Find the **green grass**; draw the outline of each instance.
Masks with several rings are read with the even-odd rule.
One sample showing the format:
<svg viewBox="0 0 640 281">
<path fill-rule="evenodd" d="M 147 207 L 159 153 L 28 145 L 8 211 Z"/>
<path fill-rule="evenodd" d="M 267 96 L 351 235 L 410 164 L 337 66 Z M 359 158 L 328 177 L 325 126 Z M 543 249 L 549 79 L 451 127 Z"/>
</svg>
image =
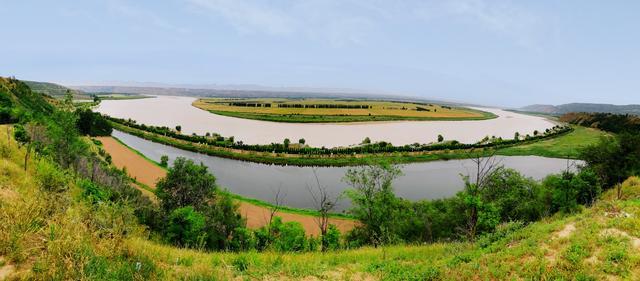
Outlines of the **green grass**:
<svg viewBox="0 0 640 281">
<path fill-rule="evenodd" d="M 568 134 L 557 138 L 541 141 L 534 143 L 505 148 L 498 150 L 498 154 L 510 156 L 525 155 L 532 155 L 549 157 L 578 159 L 581 148 L 595 144 L 603 137 L 609 135 L 609 134 L 599 130 L 591 128 L 587 128 L 579 126 L 573 126 L 574 130 Z"/>
</svg>

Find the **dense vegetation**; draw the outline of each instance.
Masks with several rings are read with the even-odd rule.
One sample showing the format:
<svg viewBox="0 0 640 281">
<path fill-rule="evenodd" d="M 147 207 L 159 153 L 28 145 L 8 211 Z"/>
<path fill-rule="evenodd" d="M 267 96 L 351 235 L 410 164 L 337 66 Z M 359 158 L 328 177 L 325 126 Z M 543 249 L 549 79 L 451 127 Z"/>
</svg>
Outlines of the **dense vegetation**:
<svg viewBox="0 0 640 281">
<path fill-rule="evenodd" d="M 629 132 L 634 133 L 640 132 L 640 119 L 637 115 L 602 113 L 569 113 L 560 117 L 561 121 L 582 126 L 596 128 L 605 131 L 615 133 Z"/>
</svg>

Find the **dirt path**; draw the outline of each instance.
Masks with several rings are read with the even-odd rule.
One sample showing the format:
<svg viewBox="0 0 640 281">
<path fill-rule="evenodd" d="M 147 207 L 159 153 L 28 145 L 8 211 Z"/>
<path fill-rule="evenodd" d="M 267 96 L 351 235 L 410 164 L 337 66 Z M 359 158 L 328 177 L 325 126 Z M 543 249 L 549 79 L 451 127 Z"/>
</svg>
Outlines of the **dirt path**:
<svg viewBox="0 0 640 281">
<path fill-rule="evenodd" d="M 133 151 L 113 138 L 111 137 L 100 137 L 98 138 L 103 144 L 103 148 L 111 155 L 113 164 L 119 168 L 125 168 L 131 177 L 151 188 L 155 188 L 157 180 L 165 176 L 166 171 Z M 240 202 L 239 212 L 247 219 L 247 227 L 256 229 L 263 226 L 268 223 L 270 210 L 264 207 L 255 205 L 245 202 Z M 282 212 L 278 212 L 276 215 L 282 218 L 283 222 L 294 221 L 300 222 L 308 235 L 318 236 L 319 232 L 315 217 L 306 215 Z M 355 226 L 355 221 L 346 219 L 337 219 L 331 218 L 330 223 L 335 224 L 342 233 L 349 231 Z M 143 189 L 145 195 L 152 195 L 152 193 Z"/>
</svg>

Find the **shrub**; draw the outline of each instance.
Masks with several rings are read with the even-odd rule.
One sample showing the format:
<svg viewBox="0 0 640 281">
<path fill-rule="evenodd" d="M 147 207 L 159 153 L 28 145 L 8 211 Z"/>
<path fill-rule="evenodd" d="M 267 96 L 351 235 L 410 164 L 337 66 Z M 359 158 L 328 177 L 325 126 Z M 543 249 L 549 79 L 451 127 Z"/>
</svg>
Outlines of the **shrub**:
<svg viewBox="0 0 640 281">
<path fill-rule="evenodd" d="M 169 166 L 168 165 L 168 161 L 169 159 L 167 155 L 162 155 L 160 161 L 160 166 L 165 167 Z"/>
<path fill-rule="evenodd" d="M 36 167 L 36 177 L 38 184 L 43 190 L 51 192 L 62 192 L 68 189 L 68 184 L 69 180 L 67 175 L 60 168 L 48 161 L 39 161 Z"/>
<path fill-rule="evenodd" d="M 205 219 L 203 215 L 195 211 L 192 206 L 174 209 L 169 216 L 166 228 L 166 236 L 169 241 L 175 245 L 187 247 L 201 247 L 207 234 L 204 232 L 205 224 Z"/>
</svg>

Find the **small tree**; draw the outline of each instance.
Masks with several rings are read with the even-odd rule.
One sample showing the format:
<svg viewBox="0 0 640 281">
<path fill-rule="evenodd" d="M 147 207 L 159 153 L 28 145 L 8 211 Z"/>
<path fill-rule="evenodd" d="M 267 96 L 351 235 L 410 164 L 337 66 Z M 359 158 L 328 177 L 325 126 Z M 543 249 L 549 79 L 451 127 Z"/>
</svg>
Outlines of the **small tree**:
<svg viewBox="0 0 640 281">
<path fill-rule="evenodd" d="M 353 206 L 349 211 L 362 223 L 358 230 L 366 241 L 376 247 L 387 243 L 393 240 L 396 235 L 398 223 L 394 218 L 398 214 L 399 204 L 399 199 L 395 196 L 392 185 L 392 181 L 403 173 L 397 166 L 384 163 L 376 165 L 370 165 L 359 168 L 348 169 L 343 180 L 354 188 L 346 191 L 347 196 L 351 199 Z"/>
<path fill-rule="evenodd" d="M 180 133 L 182 129 L 181 125 L 177 125 L 175 128 L 176 131 Z"/>
<path fill-rule="evenodd" d="M 478 154 L 471 159 L 475 167 L 475 174 L 472 179 L 470 175 L 463 177 L 465 184 L 465 189 L 462 194 L 467 210 L 467 216 L 466 235 L 469 240 L 474 241 L 478 230 L 478 226 L 482 224 L 486 224 L 488 220 L 497 222 L 494 215 L 496 212 L 495 208 L 483 202 L 481 195 L 486 187 L 491 175 L 497 170 L 502 168 L 498 159 L 493 156 L 483 158 L 481 154 Z"/>
<path fill-rule="evenodd" d="M 443 142 L 444 141 L 444 137 L 443 136 L 439 134 L 437 138 L 438 142 Z"/>
<path fill-rule="evenodd" d="M 161 159 L 160 164 L 160 166 L 165 167 L 169 166 L 168 165 L 168 163 L 169 157 L 166 155 L 162 155 L 160 161 Z"/>
<path fill-rule="evenodd" d="M 332 196 L 328 191 L 327 187 L 320 184 L 319 178 L 317 174 L 317 168 L 312 169 L 314 176 L 316 182 L 315 189 L 307 184 L 307 188 L 313 200 L 316 209 L 320 215 L 316 217 L 316 222 L 320 230 L 321 236 L 321 249 L 324 253 L 329 247 L 329 241 L 327 235 L 328 230 L 329 226 L 329 216 L 330 214 L 337 204 L 339 197 Z"/>
<path fill-rule="evenodd" d="M 304 138 L 300 138 L 298 142 L 299 144 L 303 145 L 307 142 L 306 141 Z"/>
<path fill-rule="evenodd" d="M 365 138 L 362 142 L 362 144 L 370 144 L 371 142 L 370 138 L 369 137 L 365 137 Z"/>
<path fill-rule="evenodd" d="M 517 132 L 514 134 L 514 138 L 515 140 L 519 140 L 520 138 L 520 134 L 521 133 Z"/>
<path fill-rule="evenodd" d="M 285 148 L 288 148 L 290 144 L 290 140 L 287 138 L 285 138 L 283 143 Z"/>
</svg>

